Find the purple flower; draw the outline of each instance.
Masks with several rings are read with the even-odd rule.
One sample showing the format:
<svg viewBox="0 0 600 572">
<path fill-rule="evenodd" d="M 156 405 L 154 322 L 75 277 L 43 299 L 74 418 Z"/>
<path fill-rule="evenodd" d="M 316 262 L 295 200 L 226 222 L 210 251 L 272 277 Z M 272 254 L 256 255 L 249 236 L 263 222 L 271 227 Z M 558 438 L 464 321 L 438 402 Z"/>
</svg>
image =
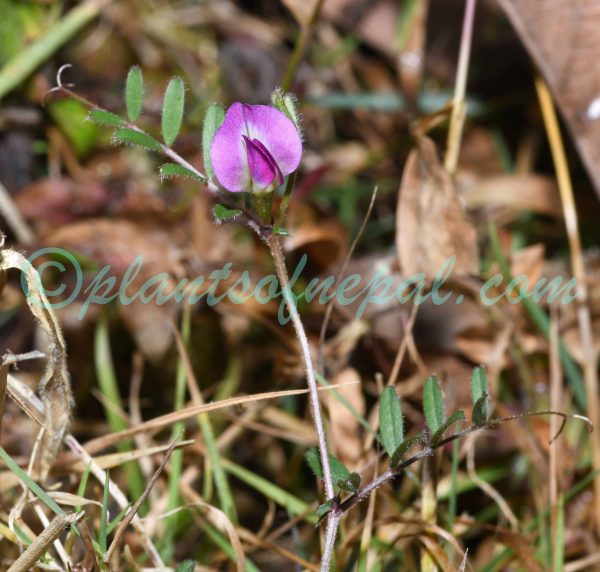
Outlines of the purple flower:
<svg viewBox="0 0 600 572">
<path fill-rule="evenodd" d="M 296 126 L 286 115 L 273 107 L 261 105 L 249 105 L 236 102 L 228 109 L 223 123 L 216 132 L 211 143 L 210 153 L 213 169 L 218 182 L 226 189 L 232 192 L 252 191 L 257 192 L 268 192 L 283 183 L 284 177 L 295 171 L 299 164 L 302 152 L 302 143 Z"/>
</svg>

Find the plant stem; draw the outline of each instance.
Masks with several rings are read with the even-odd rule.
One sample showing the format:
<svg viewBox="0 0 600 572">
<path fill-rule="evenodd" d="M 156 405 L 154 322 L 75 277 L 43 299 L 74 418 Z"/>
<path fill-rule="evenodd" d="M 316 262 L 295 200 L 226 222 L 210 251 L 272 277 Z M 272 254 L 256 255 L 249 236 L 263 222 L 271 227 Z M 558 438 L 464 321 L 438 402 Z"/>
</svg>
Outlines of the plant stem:
<svg viewBox="0 0 600 572">
<path fill-rule="evenodd" d="M 288 64 L 282 83 L 282 89 L 287 92 L 291 89 L 296 73 L 298 67 L 304 55 L 314 28 L 319 18 L 321 10 L 324 0 L 318 0 L 308 22 L 303 25 L 298 37 Z"/>
<path fill-rule="evenodd" d="M 502 423 L 534 416 L 553 415 L 562 417 L 562 423 L 556 435 L 552 436 L 551 443 L 561 434 L 567 419 L 577 419 L 588 424 L 591 432 L 594 428 L 589 419 L 583 416 L 574 414 L 566 414 L 559 411 L 545 410 L 513 415 L 489 420 L 489 421 L 471 426 L 441 440 L 434 445 L 428 445 L 424 447 L 411 457 L 403 461 L 394 468 L 387 470 L 354 494 L 343 501 L 334 511 L 338 514 L 344 514 L 353 507 L 369 497 L 372 492 L 384 484 L 400 475 L 409 466 L 420 460 L 433 455 L 435 451 L 467 435 L 483 429 L 495 429 Z"/>
<path fill-rule="evenodd" d="M 343 514 L 333 510 L 329 514 L 327 521 L 325 540 L 321 562 L 320 572 L 329 572 L 333 555 L 337 533 L 337 530 Z"/>
<path fill-rule="evenodd" d="M 310 402 L 316 431 L 326 496 L 327 500 L 333 499 L 335 495 L 328 453 L 327 441 L 319 401 L 316 376 L 308 339 L 302 322 L 296 307 L 296 301 L 289 285 L 289 279 L 279 237 L 271 233 L 265 239 L 270 249 L 273 259 L 275 268 L 281 287 L 282 293 L 292 321 L 300 346 L 308 384 Z M 328 572 L 331 564 L 338 527 L 342 515 L 338 510 L 334 509 L 328 514 L 325 543 L 321 563 L 321 572 Z"/>
<path fill-rule="evenodd" d="M 319 400 L 316 377 L 308 340 L 304 327 L 296 307 L 296 302 L 289 286 L 289 279 L 280 241 L 277 235 L 271 234 L 266 239 L 272 255 L 276 272 L 281 286 L 283 296 L 301 347 L 301 354 L 306 374 L 310 401 L 316 430 L 320 456 L 323 472 L 323 477 L 327 501 L 335 496 L 328 454 L 326 438 Z"/>
</svg>

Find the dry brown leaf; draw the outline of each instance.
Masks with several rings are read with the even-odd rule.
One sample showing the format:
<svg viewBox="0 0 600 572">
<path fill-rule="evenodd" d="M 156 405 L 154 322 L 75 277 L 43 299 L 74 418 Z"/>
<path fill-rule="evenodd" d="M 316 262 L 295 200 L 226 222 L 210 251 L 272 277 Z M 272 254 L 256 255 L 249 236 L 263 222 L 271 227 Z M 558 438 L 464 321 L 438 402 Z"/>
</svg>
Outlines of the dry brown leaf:
<svg viewBox="0 0 600 572">
<path fill-rule="evenodd" d="M 476 173 L 481 177 L 502 174 L 505 170 L 498 152 L 497 142 L 494 138 L 493 133 L 487 128 L 473 126 L 465 132 L 461 146 L 460 153 L 460 162 L 458 176 L 465 171 Z"/>
<path fill-rule="evenodd" d="M 36 475 L 44 481 L 47 477 L 50 467 L 54 461 L 71 420 L 71 414 L 74 405 L 70 378 L 67 366 L 66 348 L 62 332 L 55 314 L 47 299 L 44 291 L 39 286 L 41 278 L 29 261 L 21 254 L 10 249 L 3 249 L 0 253 L 0 270 L 3 274 L 10 269 L 18 269 L 25 277 L 28 289 L 27 301 L 29 308 L 47 337 L 47 361 L 45 370 L 38 384 L 38 392 L 45 407 L 40 445 L 34 464 Z M 4 237 L 2 237 L 0 246 L 3 246 Z"/>
<path fill-rule="evenodd" d="M 424 534 L 419 535 L 419 539 L 427 551 L 435 560 L 443 572 L 453 572 L 455 568 L 441 545 L 430 537 Z"/>
<path fill-rule="evenodd" d="M 441 164 L 433 141 L 423 136 L 408 158 L 400 186 L 396 222 L 396 248 L 403 274 L 409 276 L 423 273 L 430 278 L 435 277 L 449 261 L 450 257 L 455 256 L 453 275 L 457 276 L 478 273 L 478 255 L 476 230 L 464 211 L 455 187 L 450 177 Z"/>
<path fill-rule="evenodd" d="M 287 252 L 300 251 L 308 255 L 307 266 L 328 269 L 343 257 L 346 247 L 346 229 L 342 224 L 332 218 L 327 218 L 304 203 L 292 202 L 288 212 L 288 227 L 291 235 L 285 238 L 284 247 Z"/>
<path fill-rule="evenodd" d="M 600 62 L 598 46 L 600 39 L 600 6 L 597 0 L 498 0 L 505 11 L 533 59 L 545 78 L 566 120 L 579 151 L 597 192 L 600 196 Z"/>
<path fill-rule="evenodd" d="M 108 202 L 110 195 L 106 187 L 98 182 L 79 182 L 66 178 L 46 178 L 35 181 L 18 192 L 14 197 L 15 203 L 24 217 L 36 224 L 41 232 L 84 216 L 88 216 L 99 213 Z"/>
<path fill-rule="evenodd" d="M 542 568 L 536 558 L 534 550 L 534 545 L 525 535 L 518 533 L 514 533 L 505 529 L 498 529 L 496 533 L 499 539 L 512 549 L 515 553 L 518 560 L 519 560 L 526 570 L 530 572 L 541 572 Z"/>
<path fill-rule="evenodd" d="M 331 441 L 335 444 L 337 456 L 342 462 L 351 468 L 355 466 L 362 453 L 362 441 L 357 418 L 342 401 L 347 402 L 359 414 L 364 416 L 365 410 L 365 403 L 361 383 L 353 383 L 336 390 L 339 397 L 333 392 L 328 392 L 326 396 L 331 422 L 330 421 Z M 335 376 L 331 382 L 335 384 L 344 384 L 361 380 L 358 372 L 352 368 L 348 367 Z"/>
<path fill-rule="evenodd" d="M 458 174 L 457 185 L 469 209 L 474 209 L 492 207 L 503 207 L 515 213 L 520 213 L 524 210 L 555 217 L 562 217 L 562 208 L 556 183 L 549 177 L 532 174 L 521 175 L 509 174 L 496 175 L 481 177 L 463 171 Z"/>
<path fill-rule="evenodd" d="M 140 256 L 142 264 L 139 273 L 126 290 L 127 295 L 133 296 L 140 293 L 143 285 L 153 278 L 165 273 L 166 292 L 172 292 L 177 284 L 174 276 L 183 274 L 180 264 L 180 251 L 171 238 L 169 231 L 154 225 L 147 227 L 142 223 L 118 219 L 90 219 L 61 227 L 44 237 L 44 244 L 54 248 L 58 247 L 76 252 L 94 261 L 99 265 L 99 269 L 106 265 L 111 266 L 105 277 L 114 276 L 118 279 L 112 293 L 117 291 L 128 268 Z M 175 315 L 176 306 L 173 300 L 160 305 L 154 299 L 144 304 L 139 297 L 129 304 L 119 304 L 119 310 L 125 323 L 146 357 L 153 360 L 159 359 L 169 347 L 172 340 L 171 321 Z M 156 291 L 157 286 L 148 289 L 147 294 Z M 99 286 L 98 291 L 99 297 L 104 290 Z"/>
<path fill-rule="evenodd" d="M 359 0 L 327 0 L 323 5 L 323 15 L 337 24 L 349 29 L 366 43 L 385 54 L 392 56 L 395 50 L 395 42 L 397 31 L 397 23 L 400 17 L 400 11 L 399 4 L 393 0 L 379 0 L 375 2 L 363 2 Z"/>
<path fill-rule="evenodd" d="M 528 284 L 532 285 L 538 282 L 542 276 L 544 268 L 544 260 L 545 246 L 542 244 L 535 244 L 517 251 L 511 254 L 511 267 L 510 265 L 511 276 L 515 277 L 523 275 L 527 277 Z"/>
</svg>

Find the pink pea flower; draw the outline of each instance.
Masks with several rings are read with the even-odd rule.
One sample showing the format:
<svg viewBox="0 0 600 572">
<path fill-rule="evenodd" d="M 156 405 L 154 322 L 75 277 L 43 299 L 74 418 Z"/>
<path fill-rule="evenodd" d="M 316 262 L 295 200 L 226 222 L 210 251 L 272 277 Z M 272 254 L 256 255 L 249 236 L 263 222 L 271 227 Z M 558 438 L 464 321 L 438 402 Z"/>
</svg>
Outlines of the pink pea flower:
<svg viewBox="0 0 600 572">
<path fill-rule="evenodd" d="M 210 153 L 213 169 L 218 182 L 226 189 L 232 192 L 252 191 L 259 193 L 270 192 L 283 183 L 284 177 L 295 171 L 299 164 L 302 153 L 302 142 L 296 126 L 286 115 L 273 107 L 261 105 L 249 105 L 236 102 L 227 111 L 223 123 L 216 132 L 211 143 Z"/>
</svg>

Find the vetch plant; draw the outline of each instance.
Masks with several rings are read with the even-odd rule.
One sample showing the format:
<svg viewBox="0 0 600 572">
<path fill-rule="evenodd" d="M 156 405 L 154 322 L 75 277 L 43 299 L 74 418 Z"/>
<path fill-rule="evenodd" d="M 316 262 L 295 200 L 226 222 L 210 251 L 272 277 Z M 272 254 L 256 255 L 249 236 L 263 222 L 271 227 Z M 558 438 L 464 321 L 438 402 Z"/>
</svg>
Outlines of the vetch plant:
<svg viewBox="0 0 600 572">
<path fill-rule="evenodd" d="M 378 441 L 388 459 L 389 468 L 373 480 L 361 487 L 361 476 L 357 473 L 352 473 L 335 457 L 329 456 L 330 465 L 336 481 L 336 496 L 317 507 L 317 514 L 320 520 L 327 517 L 337 522 L 351 509 L 364 500 L 376 489 L 398 477 L 409 467 L 417 462 L 433 456 L 437 450 L 471 433 L 486 429 L 497 429 L 505 422 L 540 415 L 556 415 L 562 418 L 562 423 L 550 442 L 554 442 L 562 432 L 567 419 L 572 418 L 584 421 L 593 429 L 588 418 L 574 414 L 570 415 L 550 410 L 533 412 L 504 417 L 490 418 L 487 374 L 482 366 L 473 369 L 471 381 L 472 419 L 468 421 L 463 410 L 458 410 L 446 417 L 443 393 L 437 378 L 433 375 L 426 380 L 423 391 L 425 426 L 415 434 L 410 436 L 405 435 L 401 402 L 395 387 L 389 386 L 383 390 L 379 404 L 379 430 Z M 310 449 L 306 455 L 307 462 L 317 476 L 323 477 L 322 467 L 315 449 Z M 408 454 L 417 447 L 416 453 Z M 468 423 L 468 427 L 458 428 Z"/>
<path fill-rule="evenodd" d="M 218 222 L 236 219 L 247 224 L 269 247 L 285 301 L 299 342 L 309 390 L 309 395 L 319 447 L 319 453 L 327 499 L 333 499 L 335 494 L 318 394 L 315 370 L 307 336 L 296 307 L 296 300 L 290 288 L 288 274 L 279 235 L 286 234 L 286 230 L 274 224 L 273 195 L 276 189 L 284 183 L 284 176 L 289 176 L 277 220 L 282 221 L 294 183 L 294 173 L 301 159 L 302 145 L 293 97 L 276 89 L 272 99 L 273 106 L 251 106 L 235 102 L 225 115 L 219 106 L 211 106 L 207 113 L 203 131 L 204 155 L 207 175 L 203 174 L 170 148 L 180 132 L 184 109 L 184 89 L 182 80 L 176 77 L 170 81 L 164 96 L 161 124 L 163 143 L 135 124 L 143 109 L 144 85 L 141 71 L 137 67 L 131 68 L 126 82 L 125 99 L 128 120 L 95 105 L 62 84 L 61 77 L 64 67 L 59 70 L 55 91 L 61 91 L 85 103 L 91 108 L 89 120 L 114 129 L 113 140 L 116 144 L 138 145 L 163 155 L 171 161 L 160 168 L 160 175 L 164 178 L 179 176 L 192 178 L 206 185 L 218 201 L 213 212 Z M 328 540 L 321 569 L 328 571 L 339 520 L 335 513 L 330 513 L 327 536 Z M 231 198 L 231 193 L 251 193 L 252 204 L 250 208 Z"/>
<path fill-rule="evenodd" d="M 473 414 L 468 427 L 457 429 L 470 421 L 461 409 L 447 416 L 442 389 L 434 375 L 426 380 L 423 393 L 424 427 L 411 436 L 406 435 L 400 399 L 394 386 L 386 387 L 380 397 L 378 442 L 388 459 L 389 468 L 370 482 L 363 485 L 361 475 L 348 469 L 344 464 L 329 453 L 318 395 L 315 369 L 309 343 L 290 284 L 280 237 L 288 232 L 282 226 L 302 154 L 302 139 L 293 96 L 280 90 L 273 92 L 271 105 L 252 105 L 236 102 L 226 112 L 219 105 L 211 105 L 206 113 L 202 137 L 205 174 L 198 170 L 172 149 L 182 126 L 186 90 L 180 77 L 170 80 L 164 96 L 161 124 L 162 142 L 136 124 L 143 111 L 144 85 L 141 69 L 133 67 L 128 74 L 125 92 L 127 119 L 96 106 L 61 84 L 61 68 L 56 89 L 83 102 L 90 107 L 89 120 L 113 129 L 113 141 L 118 144 L 138 145 L 160 154 L 169 160 L 159 170 L 161 178 L 186 177 L 197 181 L 207 188 L 215 200 L 213 212 L 218 223 L 234 220 L 247 225 L 269 248 L 285 302 L 299 343 L 306 376 L 318 447 L 307 452 L 306 459 L 314 473 L 324 481 L 325 500 L 316 511 L 320 520 L 326 519 L 327 523 L 320 569 L 325 572 L 331 567 L 338 527 L 343 516 L 380 486 L 399 476 L 409 466 L 432 455 L 443 446 L 475 431 L 498 428 L 503 422 L 533 415 L 560 415 L 564 421 L 554 439 L 559 435 L 568 417 L 576 417 L 590 423 L 586 418 L 553 411 L 542 411 L 501 418 L 490 418 L 488 382 L 483 367 L 475 368 L 472 378 Z M 275 212 L 276 194 L 281 194 L 279 210 Z"/>
</svg>

